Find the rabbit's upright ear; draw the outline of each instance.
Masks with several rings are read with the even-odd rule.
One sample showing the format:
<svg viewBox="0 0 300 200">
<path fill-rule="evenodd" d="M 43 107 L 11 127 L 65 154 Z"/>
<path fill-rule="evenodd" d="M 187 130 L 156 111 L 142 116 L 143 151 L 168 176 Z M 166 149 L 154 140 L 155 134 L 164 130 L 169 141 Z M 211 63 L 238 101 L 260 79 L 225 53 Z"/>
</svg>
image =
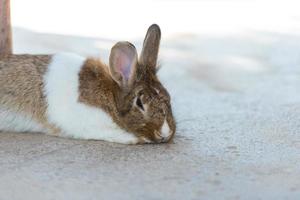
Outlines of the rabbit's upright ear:
<svg viewBox="0 0 300 200">
<path fill-rule="evenodd" d="M 146 35 L 144 40 L 143 47 L 139 60 L 140 64 L 144 65 L 145 66 L 153 68 L 155 71 L 155 69 L 157 62 L 158 55 L 160 42 L 161 36 L 161 32 L 159 26 L 155 24 L 154 24 L 149 27 Z"/>
<path fill-rule="evenodd" d="M 109 59 L 110 71 L 112 78 L 122 87 L 130 87 L 134 81 L 135 77 L 136 77 L 137 59 L 137 55 L 136 48 L 131 43 L 127 42 L 119 42 L 112 47 Z"/>
</svg>

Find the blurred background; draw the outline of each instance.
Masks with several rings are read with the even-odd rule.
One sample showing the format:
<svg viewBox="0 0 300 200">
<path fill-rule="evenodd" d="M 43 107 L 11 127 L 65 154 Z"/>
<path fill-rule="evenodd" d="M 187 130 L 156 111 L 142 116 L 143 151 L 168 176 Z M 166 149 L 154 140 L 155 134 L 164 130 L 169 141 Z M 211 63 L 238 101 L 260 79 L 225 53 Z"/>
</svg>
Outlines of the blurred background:
<svg viewBox="0 0 300 200">
<path fill-rule="evenodd" d="M 203 65 L 198 68 L 198 76 L 210 80 L 212 76 L 217 76 L 215 70 L 222 75 L 246 71 L 250 73 L 269 70 L 274 61 L 277 65 L 283 62 L 285 56 L 289 57 L 290 62 L 298 58 L 300 23 L 299 0 L 280 0 L 276 1 L 266 0 L 132 0 L 125 1 L 119 0 L 102 1 L 96 0 L 76 1 L 72 0 L 12 0 L 12 22 L 14 27 L 15 53 L 54 53 L 58 51 L 73 51 L 85 55 L 99 55 L 106 60 L 109 48 L 118 40 L 128 40 L 136 44 L 139 49 L 146 30 L 153 22 L 160 25 L 163 33 L 161 57 L 163 62 L 180 58 L 179 62 L 185 61 L 189 68 L 195 65 Z M 200 68 L 208 69 L 203 72 Z"/>
<path fill-rule="evenodd" d="M 263 31 L 284 34 L 298 34 L 300 30 L 299 23 L 299 1 L 287 0 L 276 1 L 266 0 L 155 0 L 126 0 L 128 1 L 116 0 L 105 1 L 93 0 L 78 1 L 70 0 L 25 0 L 12 0 L 12 21 L 15 26 L 29 29 L 34 31 L 61 34 L 118 39 L 127 39 L 131 40 L 137 38 L 142 37 L 144 31 L 151 23 L 155 22 L 159 24 L 163 29 L 164 36 L 179 34 L 198 34 L 204 36 L 220 36 L 250 34 Z"/>
<path fill-rule="evenodd" d="M 189 75 L 180 78 L 185 81 L 196 78 L 199 88 L 201 84 L 215 90 L 244 90 L 258 81 L 250 79 L 256 75 L 274 72 L 283 73 L 288 70 L 294 70 L 299 61 L 300 43 L 299 35 L 300 31 L 300 23 L 299 0 L 280 0 L 276 1 L 266 0 L 154 0 L 130 0 L 126 1 L 118 0 L 103 1 L 95 0 L 76 1 L 72 0 L 12 0 L 12 23 L 14 27 L 14 52 L 19 53 L 53 53 L 61 51 L 69 51 L 88 56 L 99 56 L 107 62 L 110 47 L 119 40 L 129 40 L 140 49 L 147 27 L 153 23 L 159 24 L 162 30 L 162 47 L 160 53 L 160 61 L 164 67 L 162 78 L 181 76 L 185 73 Z"/>
</svg>

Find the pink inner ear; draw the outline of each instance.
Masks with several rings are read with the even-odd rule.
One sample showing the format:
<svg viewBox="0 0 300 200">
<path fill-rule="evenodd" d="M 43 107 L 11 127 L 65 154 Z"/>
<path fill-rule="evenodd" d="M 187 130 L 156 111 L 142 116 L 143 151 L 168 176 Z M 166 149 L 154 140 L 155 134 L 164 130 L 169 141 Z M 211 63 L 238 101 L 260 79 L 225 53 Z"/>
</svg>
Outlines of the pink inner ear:
<svg viewBox="0 0 300 200">
<path fill-rule="evenodd" d="M 127 54 L 122 51 L 120 51 L 116 61 L 116 69 L 122 76 L 124 78 L 127 80 L 129 80 L 131 75 L 131 69 L 133 66 L 133 56 Z"/>
</svg>

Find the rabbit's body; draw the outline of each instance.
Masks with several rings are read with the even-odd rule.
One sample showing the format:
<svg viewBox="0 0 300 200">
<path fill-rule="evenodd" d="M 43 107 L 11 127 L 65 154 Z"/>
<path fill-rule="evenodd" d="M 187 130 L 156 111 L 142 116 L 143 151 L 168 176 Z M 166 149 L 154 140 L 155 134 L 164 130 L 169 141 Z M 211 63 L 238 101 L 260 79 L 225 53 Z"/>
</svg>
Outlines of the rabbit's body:
<svg viewBox="0 0 300 200">
<path fill-rule="evenodd" d="M 119 128 L 110 115 L 105 112 L 105 108 L 113 109 L 113 104 L 109 103 L 113 96 L 112 91 L 108 88 L 114 85 L 112 80 L 108 75 L 107 67 L 99 61 L 91 59 L 87 59 L 74 54 L 61 53 L 52 56 L 14 55 L 3 57 L 0 62 L 0 130 L 23 132 L 41 132 L 53 135 L 61 135 L 84 139 L 96 139 L 122 143 L 137 143 L 138 141 L 136 137 Z M 96 70 L 102 81 L 97 77 L 91 77 L 90 74 L 95 72 Z M 92 98 L 97 98 L 97 105 Z M 99 101 L 104 103 L 99 105 Z M 110 85 L 106 83 L 111 81 Z M 102 109 L 96 109 L 97 106 Z M 100 101 L 102 96 L 103 101 Z"/>
<path fill-rule="evenodd" d="M 128 42 L 118 42 L 111 50 L 109 66 L 105 65 L 98 59 L 86 58 L 73 54 L 63 53 L 52 55 L 10 55 L 0 57 L 0 131 L 35 132 L 41 132 L 52 135 L 61 136 L 66 136 L 75 138 L 103 140 L 120 143 L 129 144 L 157 142 L 157 143 L 170 141 L 175 132 L 176 127 L 172 113 L 169 94 L 159 81 L 156 75 L 156 62 L 158 53 L 160 37 L 160 28 L 156 25 L 152 25 L 148 30 L 141 55 L 139 60 L 134 46 Z"/>
</svg>

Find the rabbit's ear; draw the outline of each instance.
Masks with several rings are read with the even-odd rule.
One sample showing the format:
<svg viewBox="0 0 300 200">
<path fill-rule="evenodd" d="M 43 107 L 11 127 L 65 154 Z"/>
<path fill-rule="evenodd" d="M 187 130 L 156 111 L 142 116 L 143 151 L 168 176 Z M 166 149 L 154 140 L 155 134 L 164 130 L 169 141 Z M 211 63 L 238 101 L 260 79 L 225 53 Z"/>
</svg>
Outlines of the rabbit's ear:
<svg viewBox="0 0 300 200">
<path fill-rule="evenodd" d="M 155 24 L 154 24 L 149 27 L 146 35 L 144 40 L 143 47 L 139 60 L 140 64 L 153 68 L 155 71 L 155 69 L 157 62 L 158 55 L 160 42 L 161 36 L 161 32 L 159 26 Z"/>
<path fill-rule="evenodd" d="M 136 48 L 131 43 L 127 42 L 119 42 L 112 47 L 109 59 L 110 72 L 113 79 L 122 87 L 130 87 L 134 80 L 136 76 L 137 60 L 137 55 Z"/>
</svg>

